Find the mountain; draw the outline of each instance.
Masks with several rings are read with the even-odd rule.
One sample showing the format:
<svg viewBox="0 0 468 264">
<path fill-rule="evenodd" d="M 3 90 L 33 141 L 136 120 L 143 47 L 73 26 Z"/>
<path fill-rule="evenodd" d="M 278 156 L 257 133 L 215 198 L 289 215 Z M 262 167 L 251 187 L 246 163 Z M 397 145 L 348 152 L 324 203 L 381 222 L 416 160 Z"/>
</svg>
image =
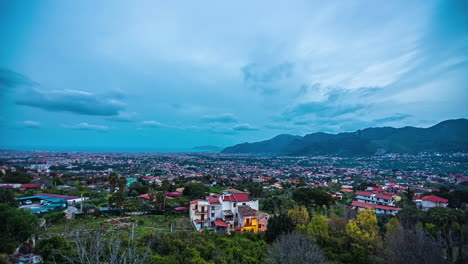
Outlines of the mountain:
<svg viewBox="0 0 468 264">
<path fill-rule="evenodd" d="M 444 121 L 428 128 L 407 127 L 399 128 L 386 127 L 372 128 L 368 128 L 351 132 L 332 134 L 320 132 L 306 135 L 302 137 L 284 134 L 280 135 L 268 140 L 254 143 L 244 143 L 222 149 L 221 153 L 283 154 L 292 155 L 322 155 L 326 154 L 347 155 L 364 155 L 389 152 L 396 153 L 441 152 L 447 152 L 468 151 L 468 119 L 457 119 Z"/>
</svg>

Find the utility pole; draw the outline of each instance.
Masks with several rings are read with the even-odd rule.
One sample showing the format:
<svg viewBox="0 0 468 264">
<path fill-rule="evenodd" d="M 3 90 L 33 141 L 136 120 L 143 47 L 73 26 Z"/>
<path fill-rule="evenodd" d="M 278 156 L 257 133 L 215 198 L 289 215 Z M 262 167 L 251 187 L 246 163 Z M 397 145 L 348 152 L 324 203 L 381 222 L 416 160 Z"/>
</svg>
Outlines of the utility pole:
<svg viewBox="0 0 468 264">
<path fill-rule="evenodd" d="M 83 203 L 83 193 L 81 193 L 81 197 L 80 210 L 81 214 L 83 211 L 82 212 Z"/>
</svg>

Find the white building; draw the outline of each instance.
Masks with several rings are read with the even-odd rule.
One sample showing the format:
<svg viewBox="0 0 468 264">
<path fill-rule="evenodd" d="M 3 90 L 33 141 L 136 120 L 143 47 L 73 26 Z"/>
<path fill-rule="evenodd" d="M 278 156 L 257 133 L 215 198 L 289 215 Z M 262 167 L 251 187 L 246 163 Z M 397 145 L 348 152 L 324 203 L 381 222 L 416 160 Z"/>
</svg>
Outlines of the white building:
<svg viewBox="0 0 468 264">
<path fill-rule="evenodd" d="M 190 202 L 190 218 L 194 227 L 198 231 L 206 228 L 224 232 L 232 228 L 244 227 L 243 217 L 239 211 L 239 206 L 249 207 L 251 210 L 258 211 L 258 201 L 251 201 L 246 193 L 232 193 L 220 195 L 218 194 L 213 194 L 203 199 L 194 200 Z"/>
</svg>

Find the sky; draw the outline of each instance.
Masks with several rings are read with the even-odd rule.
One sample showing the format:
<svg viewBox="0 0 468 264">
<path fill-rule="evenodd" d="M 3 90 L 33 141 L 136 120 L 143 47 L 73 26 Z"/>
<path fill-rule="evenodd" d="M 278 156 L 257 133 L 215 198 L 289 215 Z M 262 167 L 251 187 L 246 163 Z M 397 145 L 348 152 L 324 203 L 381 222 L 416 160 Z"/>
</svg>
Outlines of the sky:
<svg viewBox="0 0 468 264">
<path fill-rule="evenodd" d="M 127 149 L 183 149 L 206 145 L 224 147 L 239 143 L 264 140 L 280 134 L 304 135 L 315 132 L 338 133 L 372 127 L 391 126 L 395 127 L 412 126 L 428 127 L 446 119 L 468 118 L 468 0 L 425 0 L 403 1 L 367 0 L 351 1 L 117 1 L 72 0 L 52 1 L 0 1 L 0 148 L 46 149 L 60 147 L 75 151 L 88 148 Z"/>
</svg>

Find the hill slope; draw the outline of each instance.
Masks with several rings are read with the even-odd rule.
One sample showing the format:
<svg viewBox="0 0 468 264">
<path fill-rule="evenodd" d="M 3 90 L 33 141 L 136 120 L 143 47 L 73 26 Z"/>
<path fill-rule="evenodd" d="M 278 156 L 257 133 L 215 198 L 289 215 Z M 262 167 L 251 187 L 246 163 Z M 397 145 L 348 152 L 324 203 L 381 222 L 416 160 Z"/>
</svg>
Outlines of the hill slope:
<svg viewBox="0 0 468 264">
<path fill-rule="evenodd" d="M 468 151 L 468 119 L 458 119 L 456 120 L 447 120 L 428 128 L 405 127 L 401 128 L 384 127 L 378 128 L 368 128 L 348 133 L 329 134 L 320 132 L 306 135 L 303 137 L 283 134 L 275 137 L 269 140 L 253 143 L 245 143 L 225 148 L 221 153 L 257 153 L 304 155 L 339 154 L 340 155 L 360 155 L 389 152 L 400 153 L 431 152 L 443 152 Z"/>
</svg>

